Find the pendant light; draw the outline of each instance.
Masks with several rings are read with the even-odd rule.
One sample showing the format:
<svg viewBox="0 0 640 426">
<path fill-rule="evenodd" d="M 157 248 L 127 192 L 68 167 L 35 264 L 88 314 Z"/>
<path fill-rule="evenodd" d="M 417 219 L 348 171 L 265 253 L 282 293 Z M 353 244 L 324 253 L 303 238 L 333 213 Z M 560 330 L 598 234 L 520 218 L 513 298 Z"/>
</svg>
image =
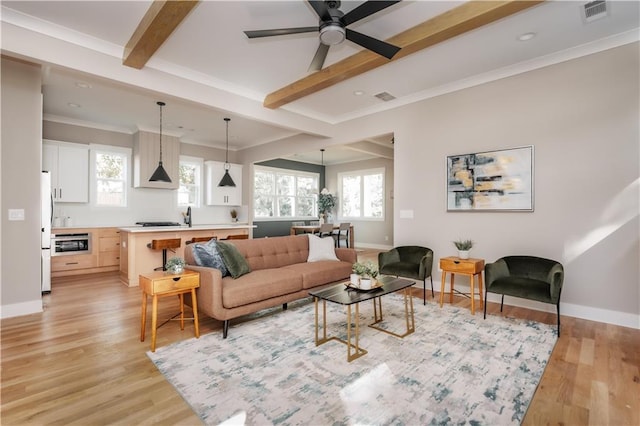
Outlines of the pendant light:
<svg viewBox="0 0 640 426">
<path fill-rule="evenodd" d="M 163 101 L 158 101 L 157 104 L 160 108 L 160 147 L 159 162 L 158 166 L 148 181 L 154 182 L 155 181 L 171 183 L 172 182 L 170 178 L 165 170 L 163 166 L 162 157 L 162 107 L 166 105 Z"/>
<path fill-rule="evenodd" d="M 320 148 L 321 154 L 321 164 L 323 172 L 323 176 L 325 174 L 324 159 L 324 153 L 325 149 L 323 147 L 321 150 Z M 321 192 L 327 192 L 327 190 L 325 186 Z M 326 178 L 325 179 L 326 181 Z"/>
<path fill-rule="evenodd" d="M 228 161 L 229 143 L 229 133 L 228 131 L 230 118 L 223 118 L 226 123 L 226 154 L 224 168 L 225 172 L 218 186 L 221 187 L 236 187 L 235 183 L 229 173 L 229 170 L 231 166 Z"/>
</svg>

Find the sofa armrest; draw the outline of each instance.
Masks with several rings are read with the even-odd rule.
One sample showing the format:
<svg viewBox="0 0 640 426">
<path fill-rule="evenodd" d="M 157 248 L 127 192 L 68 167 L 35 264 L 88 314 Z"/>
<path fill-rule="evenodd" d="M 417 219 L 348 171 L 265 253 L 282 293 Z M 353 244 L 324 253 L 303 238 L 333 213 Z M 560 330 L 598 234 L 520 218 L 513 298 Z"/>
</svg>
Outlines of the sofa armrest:
<svg viewBox="0 0 640 426">
<path fill-rule="evenodd" d="M 187 265 L 188 269 L 196 271 L 200 273 L 200 286 L 197 291 L 198 305 L 199 310 L 209 316 L 216 319 L 223 320 L 225 319 L 214 313 L 221 312 L 223 308 L 222 301 L 222 276 L 220 270 L 214 268 L 191 265 Z"/>
<path fill-rule="evenodd" d="M 509 270 L 506 261 L 503 259 L 499 259 L 493 263 L 489 263 L 485 265 L 485 285 L 487 290 L 489 290 L 491 286 L 496 280 L 500 278 L 509 276 Z"/>
<path fill-rule="evenodd" d="M 352 264 L 356 263 L 357 259 L 357 253 L 355 249 L 349 248 L 336 248 L 335 250 L 336 256 L 337 256 L 339 260 L 351 263 Z"/>
</svg>

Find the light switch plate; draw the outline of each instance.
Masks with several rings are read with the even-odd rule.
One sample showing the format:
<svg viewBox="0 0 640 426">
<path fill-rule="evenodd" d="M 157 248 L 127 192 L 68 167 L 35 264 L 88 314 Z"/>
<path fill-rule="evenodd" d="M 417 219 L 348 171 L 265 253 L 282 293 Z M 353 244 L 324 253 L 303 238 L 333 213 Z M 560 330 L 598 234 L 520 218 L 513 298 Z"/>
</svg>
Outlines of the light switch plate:
<svg viewBox="0 0 640 426">
<path fill-rule="evenodd" d="M 8 209 L 8 217 L 9 221 L 24 221 L 25 219 L 25 213 L 24 209 Z"/>
<path fill-rule="evenodd" d="M 399 213 L 399 217 L 403 219 L 413 219 L 414 215 L 414 211 L 412 210 L 400 210 Z"/>
</svg>

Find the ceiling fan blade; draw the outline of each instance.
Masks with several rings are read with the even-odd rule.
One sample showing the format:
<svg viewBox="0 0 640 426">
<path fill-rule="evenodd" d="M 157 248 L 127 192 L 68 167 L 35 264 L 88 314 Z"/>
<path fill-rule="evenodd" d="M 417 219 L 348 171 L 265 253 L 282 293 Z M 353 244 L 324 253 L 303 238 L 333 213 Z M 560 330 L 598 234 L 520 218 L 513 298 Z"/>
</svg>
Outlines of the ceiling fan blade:
<svg viewBox="0 0 640 426">
<path fill-rule="evenodd" d="M 346 28 L 346 38 L 351 41 L 388 59 L 392 59 L 395 54 L 401 49 L 396 46 L 360 33 Z"/>
<path fill-rule="evenodd" d="M 316 25 L 315 27 L 306 27 L 288 28 L 276 29 L 262 30 L 248 31 L 244 31 L 248 38 L 255 38 L 293 34 L 313 32 L 319 31 L 319 29 Z"/>
<path fill-rule="evenodd" d="M 327 6 L 325 2 L 321 0 L 320 1 L 314 0 L 308 0 L 308 2 L 312 7 L 320 18 L 324 21 L 327 20 L 331 20 L 331 17 L 328 11 L 328 10 Z"/>
<path fill-rule="evenodd" d="M 322 68 L 328 52 L 330 46 L 320 43 L 318 48 L 310 65 L 308 70 L 309 72 L 316 71 L 320 71 Z"/>
<path fill-rule="evenodd" d="M 346 26 L 350 24 L 365 18 L 384 9 L 397 3 L 402 0 L 388 1 L 371 1 L 371 0 L 364 3 L 352 10 L 346 14 L 341 18 L 342 23 Z"/>
</svg>

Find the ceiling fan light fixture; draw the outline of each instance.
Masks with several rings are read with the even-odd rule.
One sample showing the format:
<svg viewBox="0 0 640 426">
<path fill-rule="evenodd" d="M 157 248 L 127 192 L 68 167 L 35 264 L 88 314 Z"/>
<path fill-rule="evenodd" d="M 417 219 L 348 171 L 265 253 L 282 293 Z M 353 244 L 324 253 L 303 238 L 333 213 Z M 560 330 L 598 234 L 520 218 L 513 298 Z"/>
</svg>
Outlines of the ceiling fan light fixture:
<svg viewBox="0 0 640 426">
<path fill-rule="evenodd" d="M 321 28 L 319 36 L 321 43 L 329 46 L 338 44 L 343 42 L 346 37 L 346 33 L 343 27 L 336 23 L 332 23 Z"/>
<path fill-rule="evenodd" d="M 159 158 L 159 162 L 158 166 L 152 175 L 149 179 L 150 182 L 163 182 L 170 183 L 172 182 L 169 176 L 163 166 L 162 157 L 162 107 L 166 105 L 163 101 L 158 101 L 157 104 L 160 109 L 160 124 L 159 143 L 160 149 Z"/>
<path fill-rule="evenodd" d="M 225 172 L 218 186 L 221 187 L 236 187 L 236 185 L 229 173 L 230 165 L 228 161 L 229 143 L 229 130 L 228 132 L 230 118 L 225 117 L 224 120 L 226 123 L 226 153 L 225 162 L 224 166 Z"/>
</svg>

